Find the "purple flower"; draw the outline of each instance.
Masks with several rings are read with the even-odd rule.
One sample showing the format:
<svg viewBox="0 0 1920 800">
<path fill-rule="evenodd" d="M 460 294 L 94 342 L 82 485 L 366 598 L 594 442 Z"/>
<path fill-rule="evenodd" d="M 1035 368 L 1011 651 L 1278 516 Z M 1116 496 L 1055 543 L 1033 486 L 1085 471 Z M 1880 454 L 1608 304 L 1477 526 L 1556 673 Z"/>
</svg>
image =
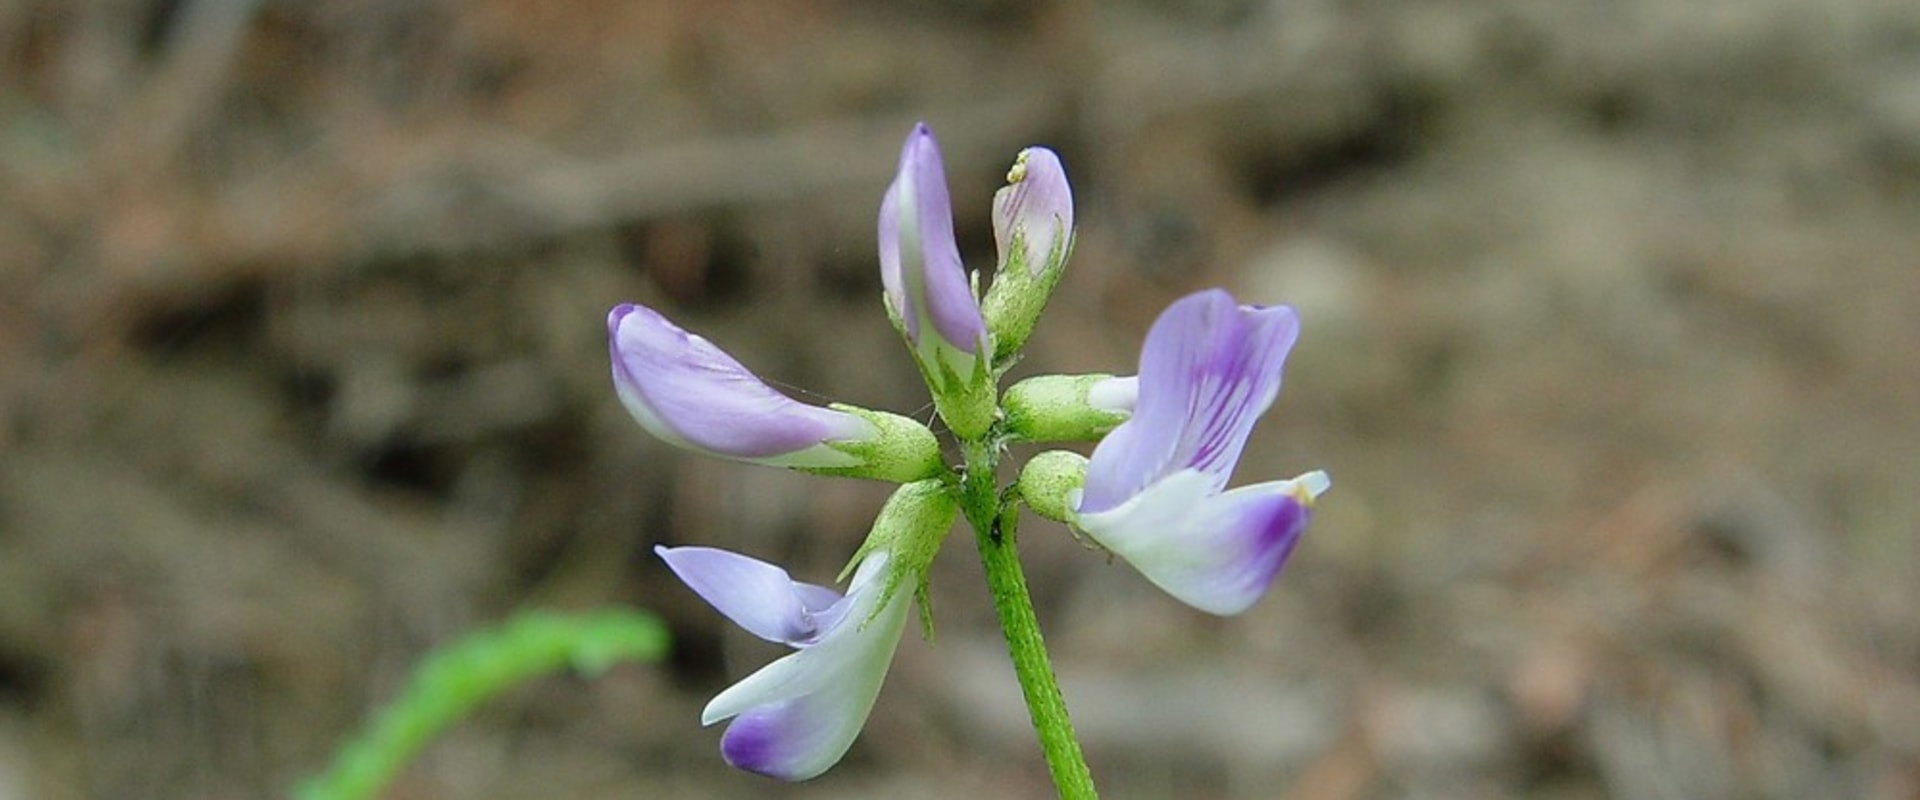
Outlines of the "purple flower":
<svg viewBox="0 0 1920 800">
<path fill-rule="evenodd" d="M 1254 484 L 1229 491 L 1225 489 L 1256 419 L 1274 402 L 1281 385 L 1281 369 L 1298 333 L 1298 318 L 1288 306 L 1240 306 L 1225 291 L 1209 290 L 1185 297 L 1168 308 L 1151 328 L 1143 348 L 1133 414 L 1095 447 L 1079 497 L 1069 499 L 1078 526 L 1171 595 L 1201 610 L 1223 615 L 1241 612 L 1258 600 L 1282 567 L 1307 524 L 1313 499 L 1330 485 L 1325 473 L 1316 471 L 1291 480 Z"/>
<path fill-rule="evenodd" d="M 936 391 L 947 391 L 948 374 L 964 381 L 972 378 L 986 338 L 986 330 L 977 301 L 965 274 L 953 230 L 951 208 L 939 148 L 931 130 L 922 122 L 913 129 L 902 148 L 897 175 L 883 197 L 878 226 L 879 251 L 885 296 Z"/>
<path fill-rule="evenodd" d="M 999 256 L 993 282 L 981 307 L 994 344 L 996 361 L 1008 359 L 1022 347 L 1060 279 L 1071 247 L 1073 228 L 1073 199 L 1059 156 L 1044 147 L 1032 147 L 1022 151 L 1008 174 L 1008 184 L 994 195 L 992 221 Z"/>
<path fill-rule="evenodd" d="M 999 269 L 1020 268 L 1036 280 L 1049 270 L 1057 270 L 1065 259 L 1073 229 L 1073 200 L 1061 161 L 1053 151 L 1043 147 L 1031 147 L 1021 152 L 1008 176 L 1009 183 L 994 195 L 992 220 L 998 251 Z"/>
<path fill-rule="evenodd" d="M 757 637 L 798 648 L 723 691 L 708 704 L 702 715 L 703 725 L 733 719 L 721 741 L 722 757 L 737 768 L 789 781 L 807 780 L 820 774 L 839 761 L 865 724 L 904 628 L 909 592 L 887 590 L 887 551 L 874 552 L 861 560 L 845 597 L 826 587 L 793 581 L 781 567 L 723 550 L 702 547 L 656 548 L 656 552 L 688 586 L 723 614 Z"/>
<path fill-rule="evenodd" d="M 648 431 L 672 444 L 722 457 L 790 467 L 839 468 L 859 466 L 861 459 L 829 444 L 870 440 L 880 435 L 875 426 L 857 415 L 796 402 L 766 385 L 734 359 L 702 337 L 690 334 L 650 309 L 632 304 L 615 306 L 608 317 L 613 383 L 628 412 Z"/>
</svg>

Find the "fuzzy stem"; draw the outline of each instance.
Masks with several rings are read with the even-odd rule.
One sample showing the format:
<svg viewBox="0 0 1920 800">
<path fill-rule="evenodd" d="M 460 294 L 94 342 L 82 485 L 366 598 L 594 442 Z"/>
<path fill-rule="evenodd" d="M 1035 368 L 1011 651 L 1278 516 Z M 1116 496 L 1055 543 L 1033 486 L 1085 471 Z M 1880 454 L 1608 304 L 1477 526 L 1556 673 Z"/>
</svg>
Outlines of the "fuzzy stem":
<svg viewBox="0 0 1920 800">
<path fill-rule="evenodd" d="M 1065 703 L 1050 663 L 1016 549 L 1019 506 L 1013 502 L 1002 503 L 994 485 L 999 446 L 990 440 L 963 442 L 967 466 L 961 488 L 963 511 L 975 531 L 989 587 L 1020 686 L 1058 793 L 1063 800 L 1079 800 L 1098 797 L 1072 726 Z"/>
</svg>

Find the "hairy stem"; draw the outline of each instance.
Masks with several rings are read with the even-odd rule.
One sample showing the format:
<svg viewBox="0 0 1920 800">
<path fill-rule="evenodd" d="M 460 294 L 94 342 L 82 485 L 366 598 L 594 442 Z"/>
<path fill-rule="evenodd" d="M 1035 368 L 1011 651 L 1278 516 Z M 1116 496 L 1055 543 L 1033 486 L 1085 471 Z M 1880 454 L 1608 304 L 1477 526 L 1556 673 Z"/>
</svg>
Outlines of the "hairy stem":
<svg viewBox="0 0 1920 800">
<path fill-rule="evenodd" d="M 962 485 L 962 509 L 975 531 L 989 587 L 1019 682 L 1053 779 L 1061 798 L 1072 800 L 1097 797 L 1092 778 L 1079 745 L 1048 656 L 1016 549 L 1019 504 L 1002 502 L 994 486 L 998 446 L 988 441 L 964 443 L 967 466 Z"/>
</svg>

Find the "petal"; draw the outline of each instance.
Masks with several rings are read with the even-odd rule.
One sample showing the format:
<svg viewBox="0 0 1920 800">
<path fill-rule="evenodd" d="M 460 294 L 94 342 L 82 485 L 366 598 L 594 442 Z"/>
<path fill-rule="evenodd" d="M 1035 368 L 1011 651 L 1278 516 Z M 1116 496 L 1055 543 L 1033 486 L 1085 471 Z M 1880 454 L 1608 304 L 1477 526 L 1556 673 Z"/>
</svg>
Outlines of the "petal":
<svg viewBox="0 0 1920 800">
<path fill-rule="evenodd" d="M 984 322 L 964 271 L 953 229 L 952 214 L 940 152 L 931 130 L 922 122 L 909 135 L 903 147 L 897 175 L 882 199 L 878 234 L 883 285 L 916 347 L 927 349 L 941 343 L 967 354 L 977 354 L 985 338 Z M 921 327 L 928 321 L 939 341 L 930 341 Z"/>
<path fill-rule="evenodd" d="M 724 457 L 794 467 L 850 467 L 860 463 L 854 457 L 826 445 L 830 442 L 870 439 L 878 434 L 869 423 L 853 415 L 800 403 L 768 387 L 738 362 L 705 339 L 682 330 L 649 308 L 625 303 L 613 309 L 608 318 L 613 381 L 626 410 L 649 432 L 676 445 Z"/>
<path fill-rule="evenodd" d="M 1085 499 L 1087 512 L 1109 510 L 1176 470 L 1193 469 L 1207 475 L 1214 492 L 1224 488 L 1257 418 L 1266 411 L 1278 394 L 1285 357 L 1298 335 L 1298 320 L 1291 308 L 1238 306 L 1225 291 L 1211 290 L 1190 295 L 1172 304 L 1151 327 L 1143 349 L 1134 415 L 1101 442 L 1091 458 Z"/>
<path fill-rule="evenodd" d="M 1137 377 L 1114 377 L 1095 382 L 1087 392 L 1087 403 L 1093 407 L 1105 411 L 1131 414 L 1137 402 L 1139 381 Z"/>
<path fill-rule="evenodd" d="M 1205 475 L 1196 470 L 1183 470 L 1163 479 L 1119 507 L 1100 513 L 1079 515 L 1078 523 L 1091 537 L 1127 561 L 1144 576 L 1177 599 L 1206 612 L 1227 616 L 1244 611 L 1261 597 L 1281 570 L 1308 523 L 1312 498 L 1328 486 L 1325 474 L 1317 471 L 1292 480 L 1258 484 L 1214 495 Z"/>
<path fill-rule="evenodd" d="M 842 619 L 814 645 L 773 662 L 715 697 L 702 714 L 705 725 L 734 717 L 722 741 L 722 754 L 730 764 L 742 769 L 787 780 L 805 780 L 824 772 L 841 758 L 857 736 L 871 710 L 904 628 L 910 593 L 897 591 L 878 616 L 872 615 L 884 588 L 884 552 L 867 557 L 857 572 Z"/>
<path fill-rule="evenodd" d="M 1016 239 L 1022 244 L 1021 261 L 1028 274 L 1037 278 L 1052 264 L 1056 246 L 1060 247 L 1062 257 L 1073 226 L 1073 204 L 1071 190 L 1058 155 L 1045 147 L 1031 147 L 1021 152 L 1008 178 L 1009 184 L 995 193 L 992 218 L 998 252 L 998 265 L 1003 269 L 1008 266 L 1011 249 Z"/>
<path fill-rule="evenodd" d="M 654 548 L 656 552 L 685 584 L 722 614 L 759 638 L 797 646 L 812 641 L 824 625 L 817 616 L 841 599 L 832 589 L 793 581 L 783 568 L 742 555 L 709 547 Z"/>
</svg>

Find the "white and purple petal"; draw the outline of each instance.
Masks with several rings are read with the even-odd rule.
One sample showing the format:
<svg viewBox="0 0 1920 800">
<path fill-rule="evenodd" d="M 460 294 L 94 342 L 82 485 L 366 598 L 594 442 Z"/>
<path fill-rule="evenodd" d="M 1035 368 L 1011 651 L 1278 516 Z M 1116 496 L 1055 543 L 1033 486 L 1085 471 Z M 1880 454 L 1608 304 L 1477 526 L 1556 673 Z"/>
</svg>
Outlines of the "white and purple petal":
<svg viewBox="0 0 1920 800">
<path fill-rule="evenodd" d="M 1329 486 L 1324 472 L 1312 472 L 1294 479 L 1252 485 L 1217 494 L 1204 473 L 1190 469 L 1171 474 L 1116 507 L 1099 513 L 1078 515 L 1081 528 L 1170 595 L 1200 610 L 1227 616 L 1246 610 L 1262 596 L 1286 562 L 1309 521 L 1312 499 Z"/>
<path fill-rule="evenodd" d="M 1222 290 L 1192 294 L 1172 304 L 1153 325 L 1143 347 L 1139 374 L 1133 384 L 1107 387 L 1113 403 L 1131 400 L 1132 415 L 1097 445 L 1087 464 L 1083 486 L 1067 500 L 1075 525 L 1179 600 L 1214 614 L 1237 614 L 1256 602 L 1280 571 L 1307 524 L 1313 498 L 1329 486 L 1325 473 L 1313 472 L 1291 481 L 1268 482 L 1225 491 L 1255 421 L 1277 398 L 1285 359 L 1298 335 L 1298 320 L 1291 308 L 1243 306 Z"/>
<path fill-rule="evenodd" d="M 996 192 L 993 201 L 992 222 L 997 244 L 999 269 L 1008 269 L 1014 255 L 1030 276 L 1037 278 L 1046 270 L 1057 265 L 1055 255 L 1064 258 L 1073 231 L 1074 211 L 1071 190 L 1059 157 L 1051 149 L 1031 146 L 1020 153 L 1007 185 Z M 1017 241 L 1021 245 L 1019 253 L 1012 249 Z"/>
<path fill-rule="evenodd" d="M 730 620 L 762 639 L 796 646 L 811 643 L 832 619 L 823 619 L 842 596 L 827 587 L 793 581 L 787 571 L 775 565 L 728 551 L 705 547 L 655 547 L 655 551 L 688 587 Z"/>
<path fill-rule="evenodd" d="M 910 592 L 897 592 L 885 599 L 887 552 L 877 552 L 864 558 L 856 571 L 846 596 L 812 615 L 821 628 L 812 641 L 796 643 L 798 651 L 774 661 L 715 696 L 702 713 L 703 725 L 733 719 L 721 741 L 723 758 L 737 768 L 796 782 L 817 776 L 837 762 L 851 746 L 869 714 L 904 628 Z M 747 577 L 747 583 L 768 583 L 764 575 Z"/>
<path fill-rule="evenodd" d="M 883 197 L 877 234 L 884 290 L 903 322 L 907 337 L 924 356 L 942 347 L 970 356 L 978 354 L 986 336 L 984 322 L 963 267 L 954 233 L 951 207 L 940 152 L 930 128 L 920 122 L 909 135 L 903 147 L 896 176 Z"/>
<path fill-rule="evenodd" d="M 800 403 L 768 387 L 741 364 L 702 337 L 688 333 L 647 307 L 622 303 L 607 316 L 614 386 L 627 411 L 649 432 L 675 445 L 723 457 L 789 467 L 836 468 L 856 466 L 860 460 L 828 444 L 871 439 L 879 434 L 870 423 L 854 415 Z"/>
<path fill-rule="evenodd" d="M 1298 334 L 1298 320 L 1291 308 L 1240 306 L 1225 291 L 1211 290 L 1190 295 L 1172 304 L 1151 327 L 1142 352 L 1133 416 L 1099 444 L 1090 461 L 1083 512 L 1095 513 L 1115 507 L 1173 472 L 1191 469 L 1206 475 L 1214 493 L 1225 488 L 1254 424 L 1278 396 L 1284 361 Z"/>
</svg>

